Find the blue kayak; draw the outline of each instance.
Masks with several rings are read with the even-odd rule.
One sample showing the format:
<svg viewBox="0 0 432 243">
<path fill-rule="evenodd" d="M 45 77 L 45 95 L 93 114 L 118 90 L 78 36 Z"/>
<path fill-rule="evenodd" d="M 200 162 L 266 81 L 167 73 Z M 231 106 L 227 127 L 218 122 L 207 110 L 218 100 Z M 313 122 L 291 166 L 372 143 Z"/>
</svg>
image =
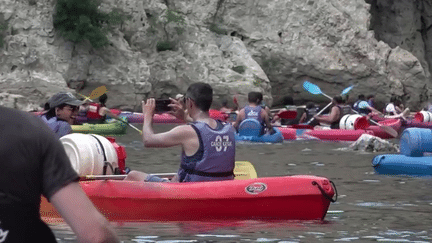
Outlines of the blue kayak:
<svg viewBox="0 0 432 243">
<path fill-rule="evenodd" d="M 281 132 L 278 128 L 273 128 L 274 130 L 275 131 L 271 134 L 263 134 L 263 128 L 261 124 L 255 119 L 245 119 L 240 123 L 238 131 L 235 136 L 237 142 L 238 141 L 248 141 L 252 142 L 271 143 L 282 143 L 283 141 L 283 136 Z"/>
<path fill-rule="evenodd" d="M 377 173 L 381 174 L 390 175 L 398 175 L 421 176 L 432 176 L 432 156 L 414 157 L 407 156 L 400 154 L 384 154 L 375 156 L 372 161 L 372 165 Z"/>
</svg>

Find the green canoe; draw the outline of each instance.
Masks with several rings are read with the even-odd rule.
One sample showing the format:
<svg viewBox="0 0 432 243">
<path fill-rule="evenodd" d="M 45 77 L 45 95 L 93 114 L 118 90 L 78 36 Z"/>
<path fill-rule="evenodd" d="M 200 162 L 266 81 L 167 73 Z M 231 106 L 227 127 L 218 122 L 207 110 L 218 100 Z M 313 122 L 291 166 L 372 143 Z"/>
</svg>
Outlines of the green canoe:
<svg viewBox="0 0 432 243">
<path fill-rule="evenodd" d="M 121 135 L 126 134 L 127 124 L 123 122 L 112 119 L 113 120 L 112 122 L 108 122 L 104 124 L 93 124 L 85 123 L 82 125 L 72 125 L 72 132 L 75 133 L 93 134 L 104 135 Z M 120 118 L 126 122 L 127 122 L 127 118 L 123 117 Z"/>
</svg>

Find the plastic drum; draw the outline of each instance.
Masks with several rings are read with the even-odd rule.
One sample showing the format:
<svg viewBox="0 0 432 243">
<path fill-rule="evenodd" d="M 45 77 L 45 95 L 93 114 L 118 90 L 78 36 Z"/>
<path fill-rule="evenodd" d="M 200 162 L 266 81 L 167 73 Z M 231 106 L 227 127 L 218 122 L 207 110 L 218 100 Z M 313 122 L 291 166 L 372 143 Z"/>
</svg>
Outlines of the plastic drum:
<svg viewBox="0 0 432 243">
<path fill-rule="evenodd" d="M 420 111 L 415 114 L 415 120 L 419 121 L 420 122 L 432 122 L 432 113 L 428 111 Z"/>
<path fill-rule="evenodd" d="M 241 136 L 253 136 L 258 137 L 258 136 L 262 135 L 262 128 L 263 128 L 259 121 L 255 119 L 244 119 L 240 124 L 238 130 L 238 134 Z"/>
<path fill-rule="evenodd" d="M 94 134 L 83 134 L 77 133 L 75 134 L 69 134 L 60 138 L 60 140 L 73 167 L 79 176 L 94 175 L 103 175 L 105 163 L 104 162 L 105 156 L 107 161 L 111 166 L 107 165 L 106 174 L 114 174 L 114 169 L 119 167 L 118 162 L 118 158 L 116 150 L 112 143 L 105 137 Z"/>
<path fill-rule="evenodd" d="M 407 156 L 418 157 L 423 156 L 424 152 L 432 152 L 432 132 L 430 129 L 420 128 L 407 128 L 402 134 L 400 140 L 400 153 Z"/>
<path fill-rule="evenodd" d="M 365 116 L 363 116 L 356 114 L 347 114 L 342 117 L 339 124 L 339 128 L 342 129 L 351 130 L 366 129 L 368 126 L 369 128 L 369 123 Z"/>
</svg>

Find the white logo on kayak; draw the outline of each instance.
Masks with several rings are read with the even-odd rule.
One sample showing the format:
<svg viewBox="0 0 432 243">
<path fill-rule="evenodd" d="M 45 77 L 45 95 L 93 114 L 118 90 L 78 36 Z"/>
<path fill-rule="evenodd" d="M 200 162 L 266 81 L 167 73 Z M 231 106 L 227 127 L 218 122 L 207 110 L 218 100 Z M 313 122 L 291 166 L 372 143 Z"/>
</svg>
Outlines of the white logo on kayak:
<svg viewBox="0 0 432 243">
<path fill-rule="evenodd" d="M 258 194 L 265 191 L 267 189 L 267 185 L 265 183 L 257 182 L 252 184 L 251 184 L 246 187 L 245 190 L 247 193 L 252 194 Z"/>
<path fill-rule="evenodd" d="M 257 117 L 258 116 L 258 112 L 251 110 L 247 115 L 250 117 Z"/>
<path fill-rule="evenodd" d="M 229 136 L 228 135 L 224 135 L 222 138 L 219 134 L 213 142 L 212 140 L 211 145 L 213 147 L 215 147 L 216 151 L 219 152 L 223 150 L 224 151 L 226 151 L 228 147 L 232 146 L 232 141 L 229 140 Z"/>
<path fill-rule="evenodd" d="M 9 232 L 8 230 L 4 231 L 0 228 L 0 243 L 3 242 L 5 242 L 7 236 Z"/>
</svg>

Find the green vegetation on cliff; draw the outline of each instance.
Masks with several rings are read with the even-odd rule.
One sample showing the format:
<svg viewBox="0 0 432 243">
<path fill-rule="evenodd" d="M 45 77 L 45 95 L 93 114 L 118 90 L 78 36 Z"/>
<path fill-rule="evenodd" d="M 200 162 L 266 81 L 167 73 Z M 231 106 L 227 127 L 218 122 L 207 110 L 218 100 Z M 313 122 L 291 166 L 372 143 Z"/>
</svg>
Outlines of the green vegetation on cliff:
<svg viewBox="0 0 432 243">
<path fill-rule="evenodd" d="M 57 0 L 57 3 L 54 16 L 54 27 L 64 38 L 75 43 L 79 43 L 83 40 L 88 40 L 94 48 L 98 48 L 103 47 L 109 44 L 107 36 L 108 31 L 112 30 L 115 25 L 119 25 L 131 17 L 125 15 L 120 9 L 115 9 L 108 13 L 100 11 L 101 0 Z"/>
</svg>

